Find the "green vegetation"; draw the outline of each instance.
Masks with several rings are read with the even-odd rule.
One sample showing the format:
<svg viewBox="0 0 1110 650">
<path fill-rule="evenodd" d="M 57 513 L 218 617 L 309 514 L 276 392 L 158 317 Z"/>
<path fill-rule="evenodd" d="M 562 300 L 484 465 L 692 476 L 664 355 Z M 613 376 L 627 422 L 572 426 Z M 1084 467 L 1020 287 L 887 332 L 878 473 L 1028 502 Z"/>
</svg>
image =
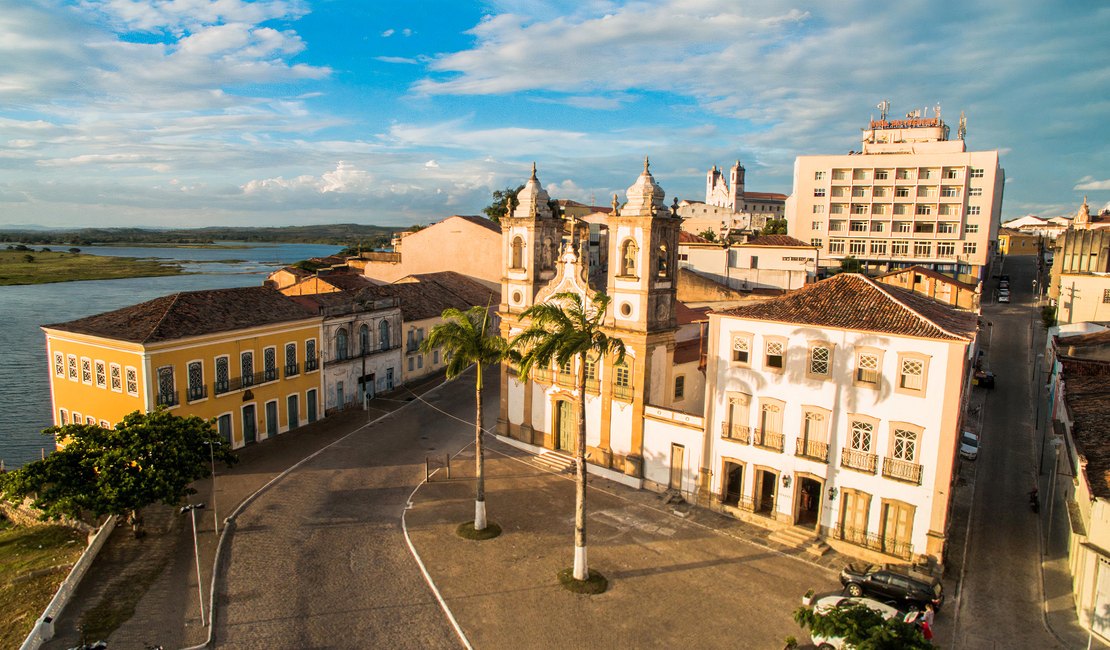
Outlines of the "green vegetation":
<svg viewBox="0 0 1110 650">
<path fill-rule="evenodd" d="M 851 255 L 842 258 L 838 273 L 861 273 L 862 265 L 859 259 Z"/>
<path fill-rule="evenodd" d="M 782 234 L 787 234 L 787 221 L 784 217 L 777 219 L 771 219 L 767 221 L 761 231 L 761 235 Z"/>
<path fill-rule="evenodd" d="M 39 251 L 33 256 L 16 249 L 0 251 L 0 286 L 35 284 L 84 280 L 94 280 L 172 275 L 183 274 L 182 266 L 175 264 L 148 259 L 100 256 L 59 252 Z"/>
<path fill-rule="evenodd" d="M 59 525 L 47 525 L 24 527 L 0 520 L 0 647 L 17 648 L 32 629 L 36 621 L 55 594 L 59 586 L 85 548 L 85 535 L 75 529 Z"/>
<path fill-rule="evenodd" d="M 708 228 L 697 235 L 710 242 L 717 242 L 717 236 L 715 232 L 711 229 Z"/>
<path fill-rule="evenodd" d="M 496 538 L 501 534 L 502 530 L 500 526 L 493 522 L 486 522 L 486 526 L 480 530 L 476 529 L 473 522 L 464 522 L 457 527 L 456 532 L 458 536 L 468 540 L 481 541 Z"/>
<path fill-rule="evenodd" d="M 523 189 L 524 185 L 514 187 L 509 187 L 504 190 L 495 190 L 492 194 L 492 203 L 481 211 L 487 216 L 487 217 L 496 223 L 499 223 L 501 218 L 512 212 L 518 204 L 517 197 L 518 193 Z"/>
<path fill-rule="evenodd" d="M 578 580 L 573 577 L 573 569 L 568 568 L 559 572 L 558 579 L 564 588 L 575 593 L 590 595 L 595 595 L 603 593 L 607 590 L 608 582 L 604 576 L 595 570 L 589 569 L 588 576 L 585 580 Z"/>
<path fill-rule="evenodd" d="M 843 638 L 845 648 L 851 647 L 857 650 L 925 650 L 933 647 L 925 638 L 921 629 L 896 617 L 886 619 L 878 612 L 860 603 L 851 603 L 820 612 L 811 607 L 799 607 L 793 614 L 794 621 L 802 628 L 809 628 L 811 634 L 829 638 Z"/>
<path fill-rule="evenodd" d="M 0 230 L 0 242 L 40 245 L 62 244 L 70 246 L 87 246 L 95 244 L 133 244 L 152 245 L 211 244 L 216 241 L 266 242 L 289 243 L 313 243 L 345 245 L 355 241 L 367 241 L 371 248 L 388 245 L 390 234 L 400 228 L 347 223 L 341 224 L 276 227 L 209 227 L 205 228 L 161 230 L 136 228 L 89 228 L 66 231 L 62 230 Z"/>
<path fill-rule="evenodd" d="M 1042 321 L 1045 328 L 1050 328 L 1055 326 L 1057 322 L 1056 315 L 1057 317 L 1057 309 L 1055 306 L 1047 305 L 1042 307 L 1041 311 Z"/>
<path fill-rule="evenodd" d="M 0 476 L 0 490 L 8 500 L 19 501 L 32 496 L 34 507 L 42 511 L 42 518 L 78 517 L 85 512 L 126 516 L 137 538 L 143 535 L 141 509 L 158 502 L 173 506 L 180 503 L 185 496 L 196 492 L 189 484 L 210 474 L 209 444 L 216 445 L 216 457 L 227 463 L 236 463 L 236 456 L 223 445 L 212 423 L 193 416 L 181 418 L 160 409 L 147 415 L 136 411 L 129 414 L 112 430 L 93 425 L 75 424 L 45 429 L 43 433 L 64 441 L 64 446 L 43 459 L 29 463 L 19 469 Z"/>
</svg>

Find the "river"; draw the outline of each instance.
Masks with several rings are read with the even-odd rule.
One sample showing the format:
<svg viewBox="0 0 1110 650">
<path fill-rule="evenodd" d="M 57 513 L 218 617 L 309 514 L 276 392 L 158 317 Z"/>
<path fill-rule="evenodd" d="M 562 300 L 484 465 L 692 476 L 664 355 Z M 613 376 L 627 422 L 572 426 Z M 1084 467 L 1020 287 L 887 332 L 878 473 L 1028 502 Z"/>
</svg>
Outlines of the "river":
<svg viewBox="0 0 1110 650">
<path fill-rule="evenodd" d="M 9 470 L 35 459 L 54 448 L 52 438 L 41 434 L 41 430 L 52 425 L 48 363 L 45 350 L 45 337 L 39 325 L 63 322 L 119 308 L 175 292 L 261 284 L 268 274 L 280 266 L 311 257 L 331 255 L 341 249 L 337 246 L 310 244 L 280 244 L 223 242 L 220 248 L 202 248 L 91 246 L 82 248 L 82 252 L 99 255 L 159 258 L 184 262 L 186 270 L 196 272 L 188 275 L 88 281 L 0 287 L 0 314 L 4 317 L 0 331 L 0 454 L 0 459 Z"/>
</svg>

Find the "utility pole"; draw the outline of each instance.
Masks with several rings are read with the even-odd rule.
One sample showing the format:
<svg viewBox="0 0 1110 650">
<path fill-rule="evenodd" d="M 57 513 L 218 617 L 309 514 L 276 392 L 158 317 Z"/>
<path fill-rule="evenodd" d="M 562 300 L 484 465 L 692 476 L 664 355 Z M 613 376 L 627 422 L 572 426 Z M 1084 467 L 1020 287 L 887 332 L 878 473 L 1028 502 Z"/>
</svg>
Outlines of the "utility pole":
<svg viewBox="0 0 1110 650">
<path fill-rule="evenodd" d="M 194 550 L 196 563 L 198 587 L 198 598 L 200 610 L 200 617 L 202 626 L 205 626 L 205 617 L 202 585 L 201 570 L 199 555 L 199 546 L 197 541 L 196 518 L 196 510 L 205 508 L 204 503 L 186 505 L 179 510 L 183 514 L 188 511 L 191 515 L 194 544 Z"/>
</svg>

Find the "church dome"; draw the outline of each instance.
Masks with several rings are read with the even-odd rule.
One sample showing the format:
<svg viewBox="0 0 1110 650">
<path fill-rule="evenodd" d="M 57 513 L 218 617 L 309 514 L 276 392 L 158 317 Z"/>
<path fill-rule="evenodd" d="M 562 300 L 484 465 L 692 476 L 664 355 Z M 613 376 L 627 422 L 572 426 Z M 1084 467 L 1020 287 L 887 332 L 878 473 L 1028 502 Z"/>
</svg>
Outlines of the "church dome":
<svg viewBox="0 0 1110 650">
<path fill-rule="evenodd" d="M 549 205 L 550 197 L 538 180 L 535 163 L 533 163 L 531 176 L 517 195 L 517 205 L 512 216 L 518 218 L 553 217 Z"/>
<path fill-rule="evenodd" d="M 628 200 L 621 212 L 621 216 L 652 216 L 656 214 L 667 214 L 667 207 L 664 202 L 665 193 L 662 187 L 657 184 L 649 169 L 649 159 L 645 157 L 643 171 L 632 186 L 628 188 L 626 195 Z"/>
</svg>

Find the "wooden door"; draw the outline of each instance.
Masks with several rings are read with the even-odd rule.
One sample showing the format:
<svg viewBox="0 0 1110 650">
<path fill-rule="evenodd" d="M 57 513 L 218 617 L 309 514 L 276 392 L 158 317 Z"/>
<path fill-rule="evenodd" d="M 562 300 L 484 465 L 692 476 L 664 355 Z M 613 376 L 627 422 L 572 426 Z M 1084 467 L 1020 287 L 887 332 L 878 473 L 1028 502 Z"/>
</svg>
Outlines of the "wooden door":
<svg viewBox="0 0 1110 650">
<path fill-rule="evenodd" d="M 669 486 L 670 489 L 678 490 L 682 490 L 682 480 L 684 465 L 684 446 L 677 444 L 672 444 Z"/>
<path fill-rule="evenodd" d="M 243 407 L 242 412 L 244 435 L 244 443 L 248 444 L 256 442 L 257 438 L 257 432 L 255 406 L 252 404 Z"/>
<path fill-rule="evenodd" d="M 317 418 L 317 393 L 315 389 L 312 389 L 306 392 L 307 414 L 308 422 L 311 423 L 315 422 Z M 290 428 L 293 428 L 294 425 L 291 419 Z"/>
<path fill-rule="evenodd" d="M 290 395 L 287 399 L 287 409 L 289 424 L 289 429 L 293 429 L 299 426 L 299 412 L 298 395 Z M 310 405 L 310 412 L 314 407 Z"/>
<path fill-rule="evenodd" d="M 867 530 L 870 495 L 855 491 L 845 490 L 843 496 L 841 518 L 841 539 L 862 540 Z"/>
<path fill-rule="evenodd" d="M 914 514 L 914 506 L 896 501 L 883 502 L 882 527 L 882 537 L 883 551 L 894 555 L 904 554 L 908 549 L 912 539 L 912 529 Z"/>
<path fill-rule="evenodd" d="M 562 450 L 573 452 L 576 449 L 574 444 L 576 435 L 575 416 L 572 403 L 568 401 L 559 401 L 557 409 L 557 433 L 556 448 Z"/>
<path fill-rule="evenodd" d="M 278 406 L 276 401 L 265 403 L 266 423 L 267 437 L 273 437 L 277 435 L 279 430 L 278 415 Z"/>
</svg>

